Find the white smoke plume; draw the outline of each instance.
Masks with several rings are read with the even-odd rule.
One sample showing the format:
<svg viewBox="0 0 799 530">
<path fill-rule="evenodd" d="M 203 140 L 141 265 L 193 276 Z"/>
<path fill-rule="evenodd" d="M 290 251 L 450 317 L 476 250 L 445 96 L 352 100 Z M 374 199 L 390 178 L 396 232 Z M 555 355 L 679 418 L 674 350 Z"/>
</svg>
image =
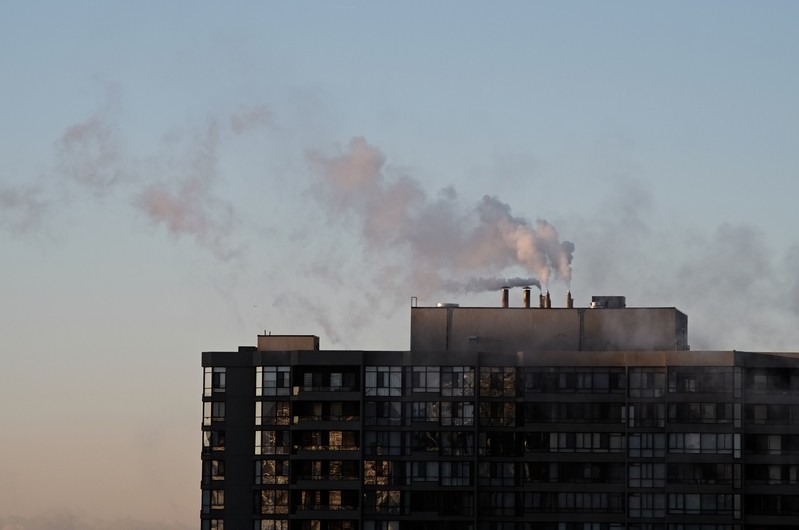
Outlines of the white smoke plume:
<svg viewBox="0 0 799 530">
<path fill-rule="evenodd" d="M 506 287 L 512 288 L 517 287 L 530 287 L 534 286 L 541 290 L 541 284 L 536 278 L 523 278 L 519 277 L 509 278 L 488 278 L 479 277 L 468 279 L 464 281 L 459 281 L 445 280 L 442 284 L 443 290 L 456 293 L 475 293 L 487 291 L 496 291 Z"/>
<path fill-rule="evenodd" d="M 555 279 L 569 284 L 574 244 L 560 240 L 557 230 L 543 219 L 532 224 L 523 218 L 512 215 L 510 206 L 487 194 L 473 209 L 465 209 L 458 203 L 453 188 L 446 188 L 436 200 L 431 200 L 416 180 L 386 164 L 384 155 L 362 137 L 352 138 L 347 150 L 336 155 L 326 155 L 317 151 L 307 152 L 307 159 L 317 178 L 314 191 L 319 202 L 333 218 L 351 217 L 359 224 L 368 249 L 373 251 L 394 250 L 407 253 L 411 264 L 408 281 L 415 287 L 425 286 L 434 291 L 446 288 L 442 279 L 449 276 L 468 277 L 484 272 L 522 266 L 546 284 Z"/>
<path fill-rule="evenodd" d="M 227 240 L 234 223 L 234 212 L 231 206 L 215 198 L 211 190 L 217 176 L 217 155 L 220 131 L 216 120 L 209 118 L 206 128 L 190 157 L 190 162 L 185 174 L 179 179 L 168 182 L 159 182 L 148 186 L 136 197 L 135 205 L 157 224 L 163 224 L 172 235 L 176 237 L 183 235 L 193 236 L 199 244 L 210 249 L 218 258 L 226 260 L 235 255 L 235 251 L 228 247 Z"/>
</svg>

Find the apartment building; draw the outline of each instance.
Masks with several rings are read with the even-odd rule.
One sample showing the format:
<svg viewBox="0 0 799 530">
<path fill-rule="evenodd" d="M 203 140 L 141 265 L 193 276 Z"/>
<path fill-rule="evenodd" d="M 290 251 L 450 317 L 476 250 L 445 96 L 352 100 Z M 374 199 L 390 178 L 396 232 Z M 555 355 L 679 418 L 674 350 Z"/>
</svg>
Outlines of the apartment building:
<svg viewBox="0 0 799 530">
<path fill-rule="evenodd" d="M 565 308 L 552 308 L 547 294 L 532 308 L 528 289 L 521 307 L 509 307 L 506 290 L 500 307 L 461 307 L 454 304 L 412 308 L 409 351 L 321 351 L 317 336 L 260 335 L 255 345 L 228 352 L 204 352 L 201 529 L 208 530 L 729 530 L 794 528 L 799 526 L 799 354 L 689 350 L 686 316 L 675 308 L 628 308 L 623 297 L 594 297 L 589 307 L 575 309 L 569 294 Z"/>
</svg>

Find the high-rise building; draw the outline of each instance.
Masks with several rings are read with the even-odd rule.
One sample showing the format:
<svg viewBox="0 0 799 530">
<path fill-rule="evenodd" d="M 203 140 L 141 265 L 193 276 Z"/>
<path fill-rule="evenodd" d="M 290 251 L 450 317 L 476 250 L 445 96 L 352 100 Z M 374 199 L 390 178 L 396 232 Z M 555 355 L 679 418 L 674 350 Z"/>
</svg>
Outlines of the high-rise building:
<svg viewBox="0 0 799 530">
<path fill-rule="evenodd" d="M 204 366 L 201 529 L 205 530 L 753 530 L 799 527 L 799 353 L 757 353 L 734 351 L 690 351 L 687 338 L 687 317 L 675 308 L 627 308 L 623 297 L 595 297 L 589 308 L 574 308 L 569 294 L 565 308 L 552 308 L 547 294 L 535 308 L 526 289 L 522 307 L 460 307 L 454 304 L 411 308 L 410 351 L 320 351 L 317 336 L 260 335 L 256 345 L 231 352 L 204 352 Z"/>
</svg>

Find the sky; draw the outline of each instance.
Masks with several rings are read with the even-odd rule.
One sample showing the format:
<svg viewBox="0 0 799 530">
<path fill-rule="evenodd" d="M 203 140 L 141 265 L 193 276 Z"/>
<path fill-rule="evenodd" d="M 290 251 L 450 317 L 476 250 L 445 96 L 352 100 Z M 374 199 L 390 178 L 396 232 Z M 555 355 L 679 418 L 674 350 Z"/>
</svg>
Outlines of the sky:
<svg viewBox="0 0 799 530">
<path fill-rule="evenodd" d="M 799 351 L 799 240 L 796 205 L 799 192 L 798 3 L 785 1 L 609 2 L 315 0 L 239 2 L 75 2 L 0 2 L 0 258 L 0 344 L 5 362 L 1 374 L 0 529 L 196 529 L 199 512 L 202 351 L 227 351 L 255 343 L 257 333 L 318 334 L 324 349 L 407 349 L 411 300 L 498 306 L 499 293 L 476 289 L 509 278 L 540 281 L 559 307 L 570 289 L 579 308 L 596 295 L 625 295 L 629 307 L 676 307 L 689 316 L 689 341 L 693 350 Z M 521 305 L 521 289 L 513 289 L 510 304 Z"/>
</svg>

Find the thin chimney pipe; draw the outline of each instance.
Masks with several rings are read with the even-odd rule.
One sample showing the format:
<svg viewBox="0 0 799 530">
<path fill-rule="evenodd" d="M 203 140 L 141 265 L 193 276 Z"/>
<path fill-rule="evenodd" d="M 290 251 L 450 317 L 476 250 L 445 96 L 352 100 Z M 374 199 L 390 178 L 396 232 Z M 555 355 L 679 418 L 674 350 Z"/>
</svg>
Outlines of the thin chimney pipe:
<svg viewBox="0 0 799 530">
<path fill-rule="evenodd" d="M 509 304 L 509 287 L 503 287 L 502 290 L 501 307 L 504 308 L 508 308 Z"/>
<path fill-rule="evenodd" d="M 523 290 L 523 307 L 526 308 L 530 308 L 530 303 L 531 291 L 530 287 L 525 287 Z"/>
</svg>

